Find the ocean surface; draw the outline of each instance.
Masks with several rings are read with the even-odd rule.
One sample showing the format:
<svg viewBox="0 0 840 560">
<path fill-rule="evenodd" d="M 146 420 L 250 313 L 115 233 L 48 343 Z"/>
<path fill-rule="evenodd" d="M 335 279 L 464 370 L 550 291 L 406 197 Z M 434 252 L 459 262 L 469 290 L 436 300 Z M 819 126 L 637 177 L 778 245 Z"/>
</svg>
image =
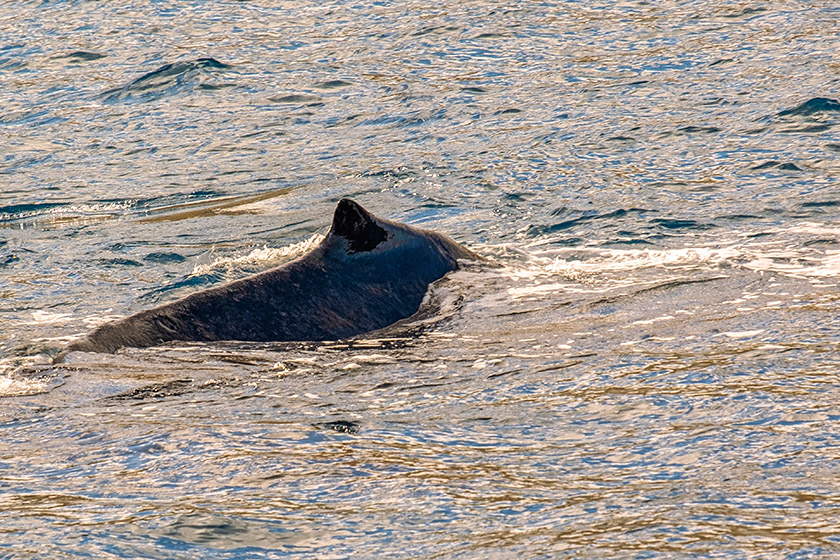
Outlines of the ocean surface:
<svg viewBox="0 0 840 560">
<path fill-rule="evenodd" d="M 0 559 L 555 558 L 827 559 L 840 557 L 840 13 L 837 1 L 815 1 L 324 2 L 206 2 L 2 2 L 0 15 Z M 312 249 L 327 231 L 336 201 L 349 196 L 380 216 L 444 232 L 498 265 L 465 267 L 431 287 L 428 312 L 384 337 L 302 344 L 184 344 L 107 354 L 76 353 L 52 366 L 58 348 L 104 322 L 281 264 Z"/>
</svg>

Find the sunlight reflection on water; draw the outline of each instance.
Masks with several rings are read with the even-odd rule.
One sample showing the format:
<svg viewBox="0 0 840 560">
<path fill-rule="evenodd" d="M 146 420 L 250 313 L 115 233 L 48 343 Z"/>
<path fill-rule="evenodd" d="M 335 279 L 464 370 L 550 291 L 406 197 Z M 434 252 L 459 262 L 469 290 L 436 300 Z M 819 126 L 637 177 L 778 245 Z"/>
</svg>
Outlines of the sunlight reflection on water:
<svg viewBox="0 0 840 560">
<path fill-rule="evenodd" d="M 575 558 L 832 558 L 837 555 L 838 373 L 838 168 L 837 9 L 829 2 L 759 5 L 714 2 L 454 3 L 150 3 L 10 4 L 3 8 L 0 66 L 5 97 L 0 113 L 0 396 L 0 425 L 6 450 L 0 454 L 0 556 L 137 558 L 424 557 Z M 78 353 L 52 368 L 46 353 L 104 321 L 284 262 L 306 252 L 321 240 L 338 197 L 353 196 L 382 217 L 444 231 L 501 266 L 458 271 L 432 288 L 428 314 L 367 339 L 323 343 L 183 345 L 105 355 Z"/>
</svg>

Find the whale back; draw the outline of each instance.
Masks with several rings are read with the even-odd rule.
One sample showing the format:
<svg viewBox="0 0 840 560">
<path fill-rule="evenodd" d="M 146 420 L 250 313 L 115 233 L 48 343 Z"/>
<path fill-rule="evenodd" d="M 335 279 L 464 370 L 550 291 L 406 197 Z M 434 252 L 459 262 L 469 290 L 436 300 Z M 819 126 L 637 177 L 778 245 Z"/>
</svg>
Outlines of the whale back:
<svg viewBox="0 0 840 560">
<path fill-rule="evenodd" d="M 352 200 L 342 198 L 337 205 L 329 232 L 319 246 L 300 258 L 268 271 L 220 286 L 198 292 L 181 299 L 99 327 L 85 338 L 66 347 L 62 354 L 73 351 L 113 352 L 122 347 L 148 347 L 171 341 L 209 341 L 230 340 L 253 341 L 312 341 L 341 339 L 380 329 L 415 313 L 419 308 L 430 284 L 458 266 L 458 259 L 480 259 L 474 253 L 441 234 L 376 217 Z"/>
</svg>

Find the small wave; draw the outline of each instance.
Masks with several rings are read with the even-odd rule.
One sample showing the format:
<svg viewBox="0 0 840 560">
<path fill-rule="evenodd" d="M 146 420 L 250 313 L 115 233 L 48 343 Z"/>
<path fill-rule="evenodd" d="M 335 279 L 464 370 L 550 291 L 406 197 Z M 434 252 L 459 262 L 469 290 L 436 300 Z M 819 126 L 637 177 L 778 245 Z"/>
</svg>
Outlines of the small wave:
<svg viewBox="0 0 840 560">
<path fill-rule="evenodd" d="M 81 219 L 115 215 L 121 214 L 133 207 L 137 203 L 133 200 L 124 200 L 96 203 L 69 204 L 59 203 L 39 203 L 23 204 L 0 207 L 0 223 L 13 222 L 43 218 L 54 220 L 63 220 L 77 218 Z"/>
<path fill-rule="evenodd" d="M 149 99 L 178 93 L 182 91 L 201 87 L 200 78 L 216 71 L 229 69 L 233 67 L 211 58 L 199 58 L 193 61 L 184 61 L 166 64 L 134 80 L 125 86 L 107 91 L 103 94 L 105 101 L 116 101 L 137 98 Z"/>
<path fill-rule="evenodd" d="M 558 249 L 531 253 L 532 262 L 537 266 L 516 274 L 518 276 L 557 274 L 571 278 L 608 273 L 623 272 L 652 268 L 689 269 L 717 267 L 724 263 L 736 261 L 744 255 L 736 248 L 730 247 L 717 248 L 711 247 L 690 247 L 686 248 L 661 250 L 645 249 Z"/>
<path fill-rule="evenodd" d="M 306 94 L 287 94 L 289 95 L 273 96 L 268 98 L 272 103 L 287 104 L 305 104 L 318 103 L 322 100 L 317 96 Z"/>
<path fill-rule="evenodd" d="M 767 272 L 808 279 L 840 278 L 840 249 L 830 248 L 834 244 L 840 243 L 840 225 L 812 223 L 802 223 L 798 227 L 761 232 L 760 240 L 754 235 L 743 234 L 741 239 L 726 241 L 709 246 L 668 249 L 559 248 L 541 250 L 529 249 L 522 250 L 526 266 L 510 270 L 510 275 L 518 279 L 556 277 L 589 283 L 593 281 L 626 284 L 637 281 L 636 275 L 630 273 L 656 268 L 682 272 L 712 272 L 739 269 Z"/>
<path fill-rule="evenodd" d="M 789 162 L 769 161 L 760 164 L 755 166 L 750 169 L 757 170 L 778 169 L 784 171 L 803 171 L 800 167 L 793 163 Z"/>
<path fill-rule="evenodd" d="M 48 392 L 63 383 L 62 377 L 50 368 L 51 359 L 45 355 L 41 355 L 0 359 L 0 398 L 7 397 L 26 396 Z"/>
<path fill-rule="evenodd" d="M 831 112 L 840 112 L 840 102 L 833 99 L 821 97 L 816 97 L 806 101 L 795 107 L 790 109 L 784 110 L 778 113 L 777 116 L 810 116 L 822 113 Z"/>
<path fill-rule="evenodd" d="M 613 211 L 602 213 L 594 211 L 586 211 L 582 212 L 568 209 L 564 206 L 551 212 L 552 216 L 566 218 L 554 224 L 533 224 L 521 229 L 517 232 L 527 237 L 543 237 L 549 234 L 555 233 L 573 228 L 587 222 L 625 218 L 632 214 L 640 214 L 646 212 L 646 210 L 636 208 L 624 209 L 618 209 Z"/>
<path fill-rule="evenodd" d="M 752 255 L 752 259 L 742 265 L 745 268 L 758 271 L 768 271 L 801 278 L 831 278 L 840 277 L 840 250 L 833 250 L 820 254 L 808 254 L 795 250 L 776 250 Z"/>
<path fill-rule="evenodd" d="M 335 80 L 331 80 L 317 83 L 312 86 L 315 88 L 325 90 L 329 90 L 347 87 L 352 85 L 352 82 L 347 81 L 339 79 Z"/>
<path fill-rule="evenodd" d="M 325 236 L 321 234 L 315 234 L 307 239 L 281 248 L 270 248 L 266 246 L 253 249 L 246 255 L 231 257 L 221 257 L 208 264 L 196 264 L 191 275 L 196 276 L 208 275 L 220 269 L 239 269 L 254 265 L 278 264 L 307 253 L 321 243 Z"/>
<path fill-rule="evenodd" d="M 84 62 L 98 60 L 107 56 L 103 54 L 95 52 L 89 51 L 75 51 L 65 55 L 57 57 L 56 58 L 68 59 L 72 61 L 82 61 Z"/>
<path fill-rule="evenodd" d="M 42 310 L 32 311 L 32 319 L 29 321 L 25 321 L 21 324 L 28 325 L 45 325 L 64 324 L 73 320 L 72 314 L 66 313 L 55 313 Z"/>
</svg>

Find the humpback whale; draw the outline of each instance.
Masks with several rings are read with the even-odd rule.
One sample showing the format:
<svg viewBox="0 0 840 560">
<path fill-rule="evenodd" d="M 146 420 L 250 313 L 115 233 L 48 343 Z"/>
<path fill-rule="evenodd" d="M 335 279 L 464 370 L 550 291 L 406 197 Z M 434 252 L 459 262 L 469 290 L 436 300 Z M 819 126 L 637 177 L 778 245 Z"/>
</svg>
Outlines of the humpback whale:
<svg viewBox="0 0 840 560">
<path fill-rule="evenodd" d="M 321 243 L 309 253 L 276 268 L 220 286 L 200 291 L 180 299 L 101 326 L 83 338 L 68 345 L 56 356 L 57 361 L 73 351 L 110 353 L 124 347 L 150 347 L 173 341 L 313 341 L 343 339 L 386 327 L 417 312 L 430 284 L 458 267 L 458 259 L 482 260 L 479 256 L 442 234 L 377 217 L 352 200 L 342 198 L 337 205 L 329 232 Z"/>
</svg>

